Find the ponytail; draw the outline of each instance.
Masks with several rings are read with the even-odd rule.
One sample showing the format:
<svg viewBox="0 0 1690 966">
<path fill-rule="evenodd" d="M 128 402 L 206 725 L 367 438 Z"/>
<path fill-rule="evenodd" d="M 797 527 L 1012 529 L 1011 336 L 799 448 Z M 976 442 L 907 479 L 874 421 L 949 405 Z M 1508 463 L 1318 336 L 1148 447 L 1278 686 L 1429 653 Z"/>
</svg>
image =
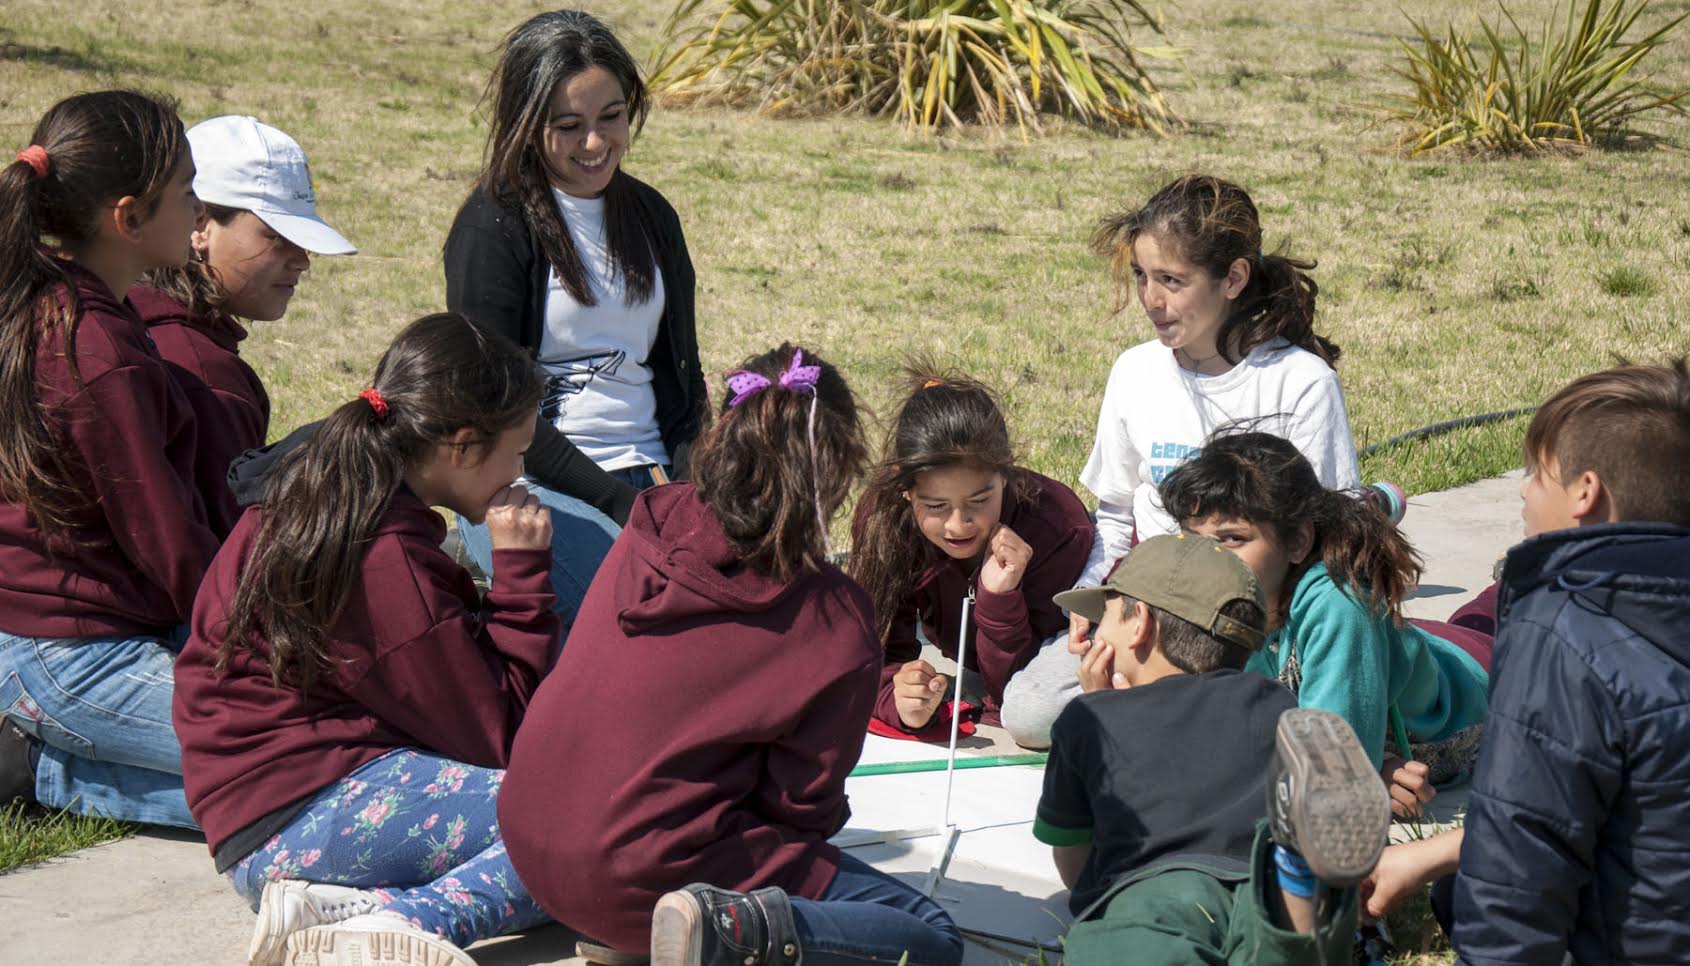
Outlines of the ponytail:
<svg viewBox="0 0 1690 966">
<path fill-rule="evenodd" d="M 1376 616 L 1389 615 L 1393 623 L 1402 625 L 1401 604 L 1418 581 L 1423 569 L 1421 557 L 1378 507 L 1353 493 L 1323 489 L 1317 504 L 1307 513 L 1315 525 L 1315 550 L 1332 580 L 1364 600 L 1370 612 Z"/>
<path fill-rule="evenodd" d="M 867 458 L 855 397 L 835 367 L 820 358 L 787 342 L 747 361 L 731 377 L 720 417 L 693 451 L 691 471 L 700 499 L 715 515 L 732 547 L 753 568 L 783 581 L 818 568 L 825 562 L 828 524 L 861 474 Z M 812 366 L 815 372 L 794 372 Z"/>
<path fill-rule="evenodd" d="M 1259 213 L 1248 193 L 1236 184 L 1214 176 L 1193 174 L 1176 179 L 1156 192 L 1141 208 L 1113 213 L 1101 220 L 1091 238 L 1092 250 L 1109 261 L 1118 288 L 1113 312 L 1125 309 L 1132 286 L 1132 244 L 1139 235 L 1150 232 L 1174 245 L 1184 258 L 1215 279 L 1225 278 L 1236 260 L 1243 259 L 1249 264 L 1249 279 L 1217 333 L 1216 348 L 1227 362 L 1234 365 L 1255 348 L 1275 338 L 1283 338 L 1335 367 L 1341 353 L 1340 346 L 1313 331 L 1318 286 L 1309 274 L 1318 263 L 1263 251 Z"/>
<path fill-rule="evenodd" d="M 1199 452 L 1174 469 L 1159 487 L 1158 496 L 1166 512 L 1182 525 L 1214 516 L 1238 519 L 1268 528 L 1283 546 L 1307 525 L 1315 538 L 1310 558 L 1322 561 L 1334 582 L 1359 596 L 1375 616 L 1387 616 L 1401 624 L 1401 603 L 1418 580 L 1423 564 L 1410 543 L 1377 507 L 1353 493 L 1329 490 L 1321 484 L 1311 464 L 1291 442 L 1273 434 L 1224 427 L 1209 438 Z M 1292 572 L 1279 601 L 1271 601 L 1273 626 L 1285 621 L 1291 590 L 1309 564 Z"/>
<path fill-rule="evenodd" d="M 268 642 L 267 662 L 275 684 L 290 682 L 307 692 L 319 674 L 332 671 L 335 658 L 328 651 L 329 635 L 360 577 L 364 553 L 407 472 L 432 458 L 436 446 L 465 428 L 473 431 L 477 447 L 491 447 L 500 433 L 535 419 L 543 385 L 537 369 L 525 352 L 503 337 L 481 332 L 460 315 L 439 313 L 413 322 L 397 336 L 378 365 L 372 388 L 334 410 L 307 442 L 285 456 L 265 483 L 260 519 L 224 629 L 216 667 L 224 670 L 234 653 L 261 636 Z"/>
<path fill-rule="evenodd" d="M 1030 502 L 1038 497 L 1037 478 L 1017 466 L 1005 418 L 995 393 L 986 385 L 957 373 L 941 370 L 931 359 L 919 358 L 903 370 L 910 390 L 892 423 L 881 462 L 873 468 L 854 523 L 851 572 L 872 598 L 883 643 L 925 568 L 937 558 L 938 551 L 919 531 L 907 495 L 922 472 L 953 466 L 967 466 L 1002 475 L 1006 484 L 1005 507 L 1016 501 Z"/>
<path fill-rule="evenodd" d="M 34 525 L 50 535 L 70 530 L 90 499 L 75 483 L 77 468 L 51 429 L 36 390 L 36 357 L 42 339 L 56 333 L 73 376 L 80 378 L 76 348 L 79 308 L 74 285 L 47 246 L 49 239 L 73 253 L 95 240 L 102 211 L 114 200 L 128 195 L 138 198 L 137 214 L 150 216 L 187 149 L 183 129 L 172 102 L 133 91 L 108 91 L 77 95 L 54 104 L 36 126 L 29 146 L 0 171 L 0 499 L 23 506 Z"/>
</svg>

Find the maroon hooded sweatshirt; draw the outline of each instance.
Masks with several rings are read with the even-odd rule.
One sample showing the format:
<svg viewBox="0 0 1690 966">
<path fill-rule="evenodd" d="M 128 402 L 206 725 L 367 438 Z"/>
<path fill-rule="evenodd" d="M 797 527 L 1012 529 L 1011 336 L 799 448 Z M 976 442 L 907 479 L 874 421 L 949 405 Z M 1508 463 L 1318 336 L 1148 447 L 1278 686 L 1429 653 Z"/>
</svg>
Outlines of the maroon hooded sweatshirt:
<svg viewBox="0 0 1690 966">
<path fill-rule="evenodd" d="M 973 587 L 975 596 L 966 666 L 980 673 L 986 690 L 985 711 L 994 715 L 1001 706 L 1004 689 L 1011 677 L 1029 663 L 1045 640 L 1067 629 L 1069 621 L 1051 597 L 1072 587 L 1082 572 L 1092 545 L 1094 528 L 1085 506 L 1068 486 L 1022 469 L 1038 491 L 1030 501 L 1008 499 L 1000 521 L 1029 545 L 1033 552 L 1019 587 L 1008 593 L 996 594 L 977 587 L 978 561 L 957 561 L 931 549 L 930 562 L 917 580 L 909 600 L 899 607 L 887 639 L 875 717 L 906 732 L 896 708 L 893 680 L 900 667 L 920 656 L 921 645 L 915 632 L 919 620 L 925 637 L 954 661 L 964 599 Z M 865 499 L 854 518 L 858 538 L 871 506 Z M 919 733 L 942 730 L 938 717 Z"/>
<path fill-rule="evenodd" d="M 316 678 L 307 698 L 295 687 L 272 685 L 263 639 L 235 652 L 225 672 L 215 671 L 216 655 L 238 580 L 261 521 L 262 506 L 249 508 L 218 555 L 195 604 L 190 638 L 175 667 L 174 725 L 182 744 L 186 800 L 214 855 L 229 837 L 290 804 L 299 802 L 390 750 L 415 746 L 480 767 L 502 768 L 531 697 L 553 660 L 562 628 L 553 608 L 549 550 L 494 550 L 495 576 L 483 602 L 469 574 L 439 548 L 447 528 L 441 516 L 401 487 L 364 552 L 361 571 L 326 647 L 340 666 Z"/>
<path fill-rule="evenodd" d="M 197 437 L 194 416 L 186 397 L 168 373 L 130 302 L 116 298 L 104 282 L 72 261 L 60 261 L 80 300 L 75 346 L 77 373 L 68 362 L 62 324 L 42 331 L 37 345 L 35 383 L 47 426 L 71 464 L 70 486 L 88 497 L 88 506 L 77 514 L 73 531 L 48 539 L 18 502 L 0 501 L 0 630 L 19 635 L 58 639 L 165 633 L 188 621 L 195 593 L 219 545 L 192 480 Z"/>
<path fill-rule="evenodd" d="M 540 688 L 516 744 L 498 802 L 499 824 L 517 873 L 541 906 L 558 919 L 621 950 L 648 950 L 653 907 L 661 894 L 700 881 L 739 891 L 776 885 L 795 895 L 819 899 L 836 875 L 839 852 L 826 840 L 842 828 L 850 812 L 843 787 L 861 752 L 881 661 L 869 600 L 862 589 L 833 565 L 782 582 L 745 568 L 691 483 L 677 483 L 645 491 L 589 589 L 555 671 Z"/>
<path fill-rule="evenodd" d="M 208 318 L 190 318 L 186 307 L 169 294 L 154 288 L 138 287 L 128 294 L 162 357 L 184 391 L 196 416 L 198 444 L 194 475 L 214 531 L 225 537 L 233 528 L 241 513 L 227 481 L 230 463 L 244 452 L 265 445 L 271 405 L 258 374 L 239 355 L 239 344 L 248 333 L 232 316 L 220 313 Z"/>
</svg>

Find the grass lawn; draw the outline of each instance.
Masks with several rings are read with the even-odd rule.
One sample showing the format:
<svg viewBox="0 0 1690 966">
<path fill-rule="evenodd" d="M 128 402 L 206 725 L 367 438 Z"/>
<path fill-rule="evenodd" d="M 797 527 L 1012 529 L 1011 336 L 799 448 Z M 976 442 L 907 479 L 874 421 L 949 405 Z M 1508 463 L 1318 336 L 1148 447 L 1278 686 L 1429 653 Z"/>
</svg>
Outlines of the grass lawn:
<svg viewBox="0 0 1690 966">
<path fill-rule="evenodd" d="M 1655 120 L 1656 148 L 1538 159 L 1402 158 L 1367 106 L 1403 88 L 1391 73 L 1408 26 L 1394 0 L 1288 0 L 1247 16 L 1228 0 L 1185 0 L 1165 6 L 1171 42 L 1188 50 L 1181 62 L 1156 66 L 1171 105 L 1191 123 L 1181 136 L 1108 138 L 1060 124 L 1038 142 L 986 131 L 930 137 L 867 118 L 772 121 L 745 112 L 656 110 L 625 164 L 672 199 L 685 224 L 700 282 L 698 317 L 705 365 L 716 371 L 788 337 L 821 346 L 873 407 L 890 410 L 898 365 L 914 350 L 932 350 L 1003 389 L 1029 466 L 1073 484 L 1087 455 L 1110 361 L 1151 332 L 1138 308 L 1111 316 L 1111 282 L 1084 242 L 1101 214 L 1139 201 L 1170 176 L 1199 168 L 1248 186 L 1262 210 L 1269 246 L 1319 258 L 1320 326 L 1345 348 L 1340 369 L 1359 446 L 1453 417 L 1532 404 L 1573 376 L 1607 364 L 1616 353 L 1645 360 L 1690 348 L 1690 156 L 1682 118 Z M 271 389 L 275 435 L 325 412 L 361 389 L 392 332 L 443 303 L 440 251 L 446 229 L 477 170 L 486 126 L 476 109 L 501 34 L 543 5 L 517 2 L 196 0 L 168 5 L 89 0 L 69 8 L 55 0 L 8 0 L 0 29 L 0 143 L 22 147 L 44 108 L 69 92 L 126 83 L 177 95 L 188 123 L 219 113 L 253 113 L 298 137 L 312 158 L 322 213 L 362 248 L 355 258 L 320 258 L 284 321 L 258 325 L 244 349 Z M 1397 480 L 1411 493 L 1448 487 L 1517 466 L 1522 420 L 1513 420 L 1364 459 L 1363 477 Z M 587 0 L 643 59 L 652 54 L 666 0 Z M 1646 66 L 1660 84 L 1690 86 L 1690 32 Z M 1422 0 L 1413 13 L 1429 23 L 1472 23 L 1474 3 Z M 1552 8 L 1550 0 L 1519 0 L 1511 8 L 1528 20 Z M 1645 27 L 1690 7 L 1678 0 L 1656 4 Z"/>
</svg>

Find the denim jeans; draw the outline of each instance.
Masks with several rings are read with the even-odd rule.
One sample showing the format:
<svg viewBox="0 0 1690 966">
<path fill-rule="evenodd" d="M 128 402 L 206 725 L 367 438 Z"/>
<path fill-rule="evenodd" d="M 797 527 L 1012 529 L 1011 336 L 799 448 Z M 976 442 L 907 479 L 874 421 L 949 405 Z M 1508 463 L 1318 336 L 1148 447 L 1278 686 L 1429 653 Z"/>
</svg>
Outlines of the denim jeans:
<svg viewBox="0 0 1690 966">
<path fill-rule="evenodd" d="M 610 518 L 577 498 L 529 482 L 524 484 L 530 493 L 550 509 L 553 529 L 551 578 L 556 601 L 555 609 L 563 621 L 566 636 L 594 575 L 622 529 Z M 484 574 L 492 576 L 492 546 L 486 525 L 472 524 L 459 515 L 457 522 L 465 549 Z M 652 485 L 651 467 L 643 466 L 610 472 L 615 477 L 642 489 Z"/>
<path fill-rule="evenodd" d="M 791 897 L 791 904 L 805 966 L 847 966 L 869 962 L 896 964 L 907 953 L 906 966 L 957 966 L 965 953 L 961 935 L 950 916 L 933 900 L 909 886 L 847 854 L 842 853 L 837 874 L 820 901 Z"/>
<path fill-rule="evenodd" d="M 320 791 L 305 808 L 271 839 L 228 870 L 227 877 L 256 912 L 265 882 L 283 878 L 345 885 L 375 891 L 385 910 L 403 914 L 413 925 L 465 947 L 481 939 L 529 928 L 551 920 L 528 894 L 507 857 L 497 823 L 496 802 L 504 771 L 467 765 L 420 749 L 397 749 L 371 761 Z"/>
<path fill-rule="evenodd" d="M 0 713 L 43 744 L 36 775 L 36 798 L 45 806 L 130 821 L 197 829 L 184 797 L 180 746 L 172 725 L 173 664 L 185 635 L 180 631 L 172 637 L 128 637 L 60 640 L 22 637 L 0 632 Z"/>
</svg>

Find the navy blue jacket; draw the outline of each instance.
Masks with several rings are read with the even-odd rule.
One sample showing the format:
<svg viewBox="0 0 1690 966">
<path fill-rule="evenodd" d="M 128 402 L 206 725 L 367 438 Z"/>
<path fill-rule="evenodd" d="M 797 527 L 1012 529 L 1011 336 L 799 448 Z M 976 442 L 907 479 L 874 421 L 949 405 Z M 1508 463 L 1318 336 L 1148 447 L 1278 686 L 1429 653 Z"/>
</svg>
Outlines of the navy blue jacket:
<svg viewBox="0 0 1690 966">
<path fill-rule="evenodd" d="M 1455 892 L 1453 942 L 1464 964 L 1559 964 L 1568 954 L 1580 965 L 1690 963 L 1690 529 L 1659 524 L 1620 523 L 1558 531 L 1525 541 L 1511 550 L 1503 572 L 1487 731 L 1476 770 Z"/>
</svg>

